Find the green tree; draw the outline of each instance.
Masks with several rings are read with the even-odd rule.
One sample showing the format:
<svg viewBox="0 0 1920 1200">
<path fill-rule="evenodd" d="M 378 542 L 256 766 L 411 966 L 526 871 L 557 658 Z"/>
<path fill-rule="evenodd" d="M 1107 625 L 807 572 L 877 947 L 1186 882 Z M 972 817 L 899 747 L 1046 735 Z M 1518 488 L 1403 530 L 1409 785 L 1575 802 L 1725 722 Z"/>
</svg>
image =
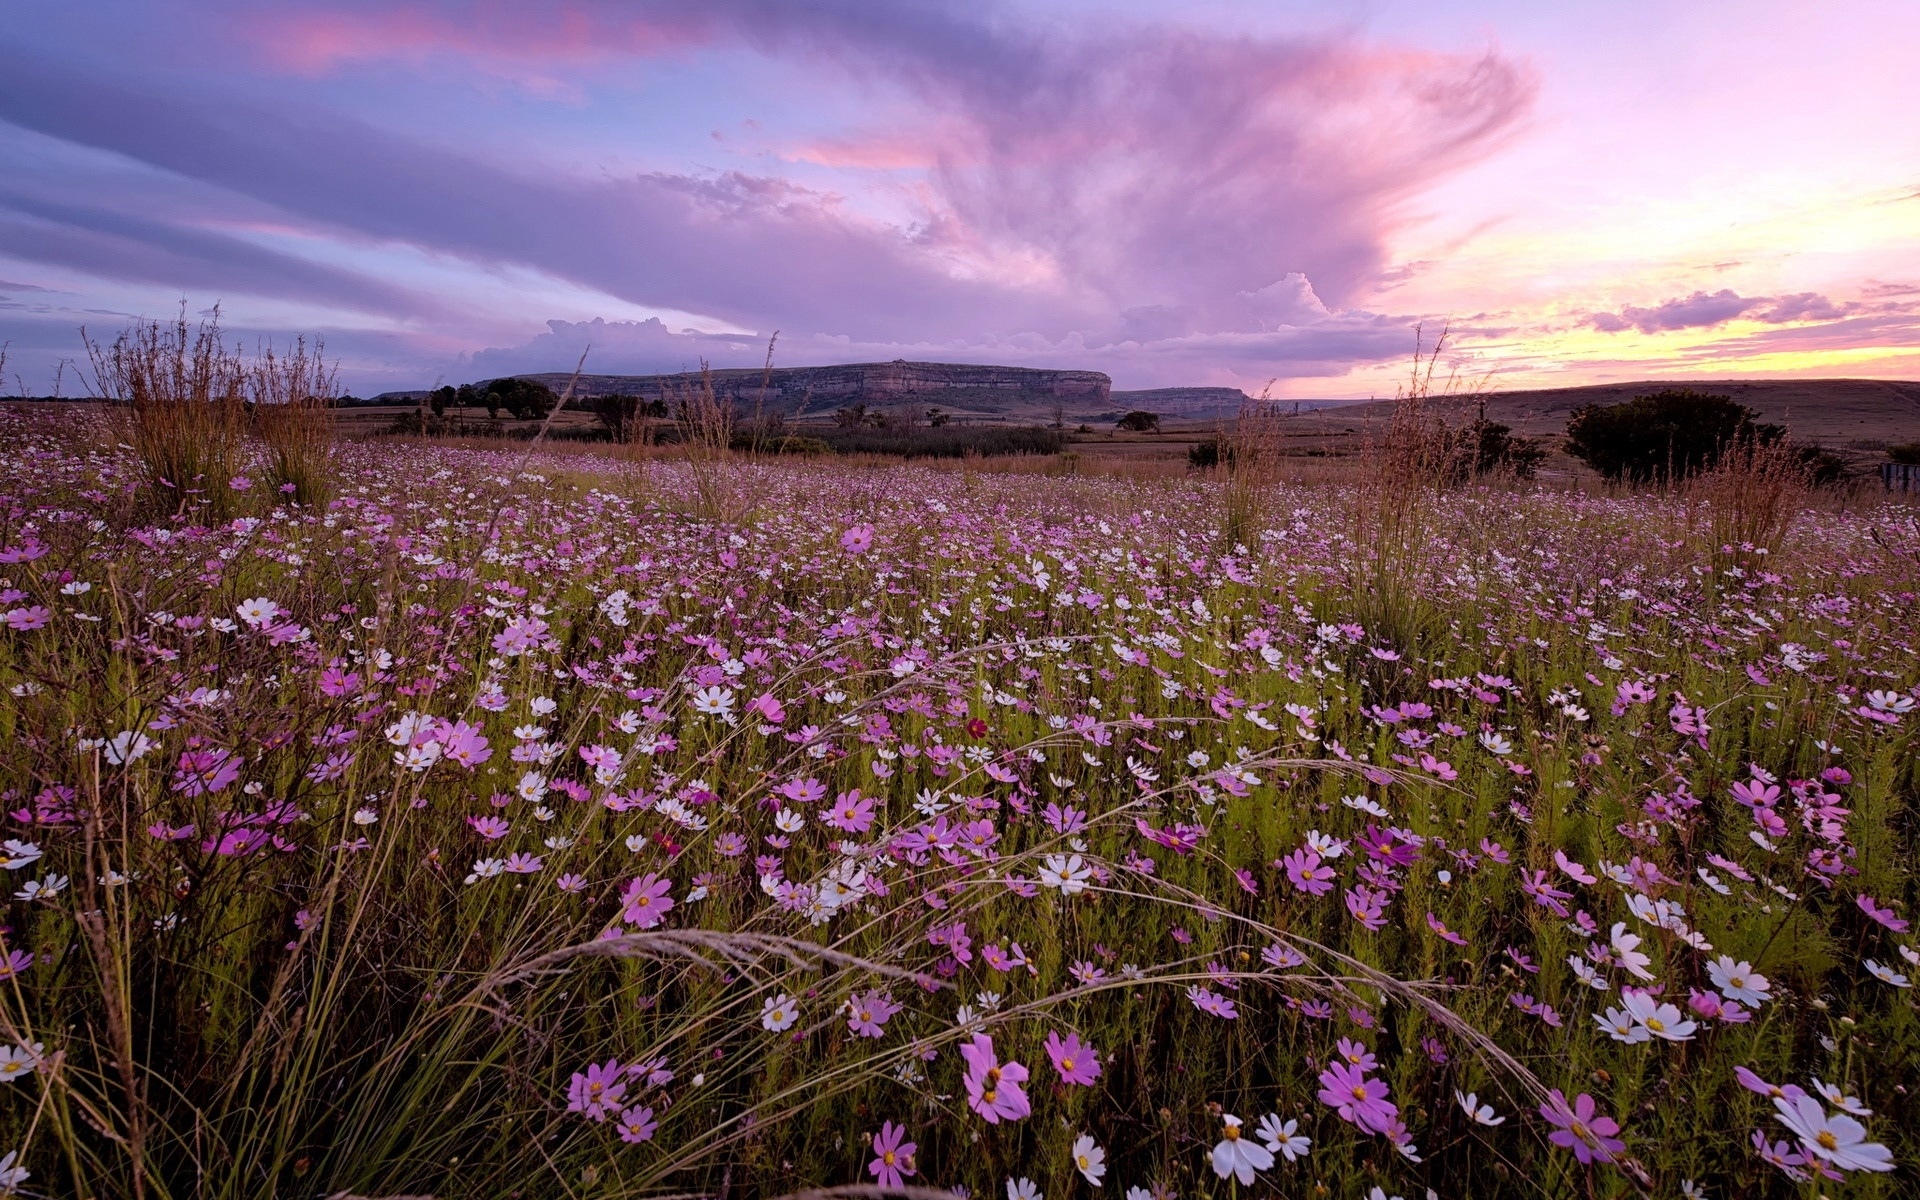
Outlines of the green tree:
<svg viewBox="0 0 1920 1200">
<path fill-rule="evenodd" d="M 1760 423 L 1755 412 L 1728 397 L 1683 389 L 1669 389 L 1612 405 L 1586 405 L 1570 415 L 1564 449 L 1609 480 L 1640 483 L 1679 480 L 1715 466 L 1728 449 L 1742 442 L 1770 444 L 1785 434 L 1780 426 Z"/>
</svg>

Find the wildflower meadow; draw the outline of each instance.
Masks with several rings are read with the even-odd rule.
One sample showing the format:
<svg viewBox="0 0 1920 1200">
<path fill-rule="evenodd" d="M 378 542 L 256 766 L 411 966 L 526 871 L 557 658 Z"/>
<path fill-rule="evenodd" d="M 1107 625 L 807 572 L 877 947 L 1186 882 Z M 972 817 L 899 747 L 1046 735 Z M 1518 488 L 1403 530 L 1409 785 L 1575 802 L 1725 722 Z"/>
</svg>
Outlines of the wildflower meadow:
<svg viewBox="0 0 1920 1200">
<path fill-rule="evenodd" d="M 121 428 L 95 413 L 0 412 L 0 788 L 8 907 L 0 933 L 0 1190 L 55 1197 L 766 1197 L 798 1193 L 1054 1197 L 1895 1197 L 1920 1191 L 1915 727 L 1920 727 L 1920 525 L 1913 505 L 1800 496 L 1759 534 L 1740 534 L 1738 496 L 1473 483 L 1435 488 L 1064 476 L 896 465 L 652 458 L 395 439 L 338 444 L 296 482 L 242 431 L 197 478 L 158 478 Z"/>
</svg>

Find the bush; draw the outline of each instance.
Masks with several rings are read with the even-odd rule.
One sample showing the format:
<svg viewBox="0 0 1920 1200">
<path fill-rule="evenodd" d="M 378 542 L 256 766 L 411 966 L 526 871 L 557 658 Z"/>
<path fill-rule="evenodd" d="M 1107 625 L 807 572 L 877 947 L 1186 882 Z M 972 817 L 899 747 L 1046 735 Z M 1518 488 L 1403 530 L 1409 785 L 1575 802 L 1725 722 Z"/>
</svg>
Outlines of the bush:
<svg viewBox="0 0 1920 1200">
<path fill-rule="evenodd" d="M 1497 474 L 1509 474 L 1520 479 L 1532 479 L 1548 452 L 1537 439 L 1514 435 L 1509 426 L 1481 418 L 1460 430 L 1456 435 L 1459 452 L 1455 457 L 1457 465 L 1453 482 L 1464 482 L 1468 479 Z"/>
<path fill-rule="evenodd" d="M 1915 465 L 1920 465 L 1920 442 L 1910 442 L 1889 447 L 1887 453 L 1890 461 L 1900 464 Z"/>
<path fill-rule="evenodd" d="M 1781 426 L 1759 423 L 1755 412 L 1725 396 L 1671 388 L 1616 405 L 1588 405 L 1574 411 L 1568 423 L 1565 446 L 1568 453 L 1593 468 L 1608 480 L 1641 483 L 1683 479 L 1715 466 L 1730 447 L 1743 442 L 1770 444 L 1785 434 Z"/>
<path fill-rule="evenodd" d="M 484 385 L 484 403 L 491 413 L 503 408 L 517 419 L 541 419 L 548 415 L 558 401 L 558 397 L 546 386 L 536 381 L 518 378 L 500 378 Z"/>
<path fill-rule="evenodd" d="M 1122 416 L 1117 423 L 1117 428 L 1123 431 L 1134 432 L 1159 432 L 1159 415 L 1145 410 L 1133 410 Z"/>
</svg>

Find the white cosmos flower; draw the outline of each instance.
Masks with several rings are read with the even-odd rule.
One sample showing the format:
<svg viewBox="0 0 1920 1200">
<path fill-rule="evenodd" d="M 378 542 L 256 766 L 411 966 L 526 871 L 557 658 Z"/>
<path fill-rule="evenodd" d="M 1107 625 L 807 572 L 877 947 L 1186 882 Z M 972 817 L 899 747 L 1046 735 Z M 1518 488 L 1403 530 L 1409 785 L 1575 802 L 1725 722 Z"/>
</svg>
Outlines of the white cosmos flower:
<svg viewBox="0 0 1920 1200">
<path fill-rule="evenodd" d="M 1907 976 L 1872 959 L 1866 959 L 1863 964 L 1869 973 L 1884 983 L 1897 988 L 1909 988 L 1911 984 Z"/>
<path fill-rule="evenodd" d="M 1095 1187 L 1100 1187 L 1106 1170 L 1104 1149 L 1100 1147 L 1090 1135 L 1083 1134 L 1073 1144 L 1072 1155 L 1075 1168 Z"/>
<path fill-rule="evenodd" d="M 1603 1014 L 1595 1014 L 1594 1019 L 1601 1029 L 1608 1033 L 1614 1040 L 1631 1044 L 1648 1041 L 1651 1033 L 1635 1021 L 1631 1013 L 1617 1008 L 1610 1008 Z"/>
<path fill-rule="evenodd" d="M 1828 1103 L 1856 1117 L 1872 1116 L 1872 1110 L 1865 1107 L 1858 1098 L 1847 1094 L 1842 1088 L 1824 1082 L 1815 1076 L 1812 1081 L 1816 1090 L 1825 1098 Z"/>
<path fill-rule="evenodd" d="M 1621 967 L 1637 978 L 1650 981 L 1655 977 L 1646 969 L 1651 961 L 1650 956 L 1637 950 L 1643 940 L 1637 935 L 1628 933 L 1625 923 L 1614 923 L 1611 932 L 1611 946 Z"/>
<path fill-rule="evenodd" d="M 1274 1161 L 1274 1153 L 1256 1142 L 1241 1135 L 1241 1119 L 1231 1115 L 1223 1115 L 1223 1137 L 1211 1151 L 1211 1164 L 1217 1176 L 1223 1179 L 1234 1177 L 1244 1186 L 1251 1186 L 1257 1172 L 1270 1169 Z"/>
<path fill-rule="evenodd" d="M 1841 1170 L 1891 1171 L 1895 1165 L 1891 1152 L 1883 1145 L 1865 1141 L 1865 1129 L 1859 1122 L 1844 1114 L 1827 1115 L 1818 1100 L 1811 1096 L 1803 1094 L 1794 1098 L 1779 1097 L 1774 1100 L 1779 1120 L 1793 1132 L 1808 1153 Z"/>
<path fill-rule="evenodd" d="M 1496 1115 L 1494 1109 L 1489 1105 L 1480 1103 L 1476 1093 L 1467 1093 L 1463 1094 L 1456 1090 L 1455 1095 L 1456 1101 L 1463 1111 L 1475 1122 L 1484 1126 L 1493 1127 L 1504 1123 L 1506 1118 Z"/>
<path fill-rule="evenodd" d="M 1640 991 L 1628 990 L 1623 993 L 1623 1004 L 1635 1022 L 1653 1036 L 1670 1041 L 1690 1040 L 1697 1027 L 1697 1023 L 1686 1019 L 1675 1005 L 1661 1002 L 1656 998 Z"/>
<path fill-rule="evenodd" d="M 241 620 L 249 626 L 257 628 L 272 622 L 282 611 L 275 602 L 267 598 L 261 597 L 246 600 L 237 606 L 236 611 Z"/>
<path fill-rule="evenodd" d="M 131 762 L 143 756 L 153 748 L 155 743 L 141 732 L 128 730 L 122 732 L 105 742 L 104 754 L 108 762 L 117 765 Z"/>
<path fill-rule="evenodd" d="M 44 1053 L 44 1044 L 36 1042 L 26 1046 L 0 1046 L 0 1082 L 9 1082 L 36 1071 Z"/>
<path fill-rule="evenodd" d="M 763 1001 L 763 1009 L 760 1021 L 764 1029 L 770 1032 L 784 1032 L 795 1024 L 798 1016 L 797 1007 L 794 1003 L 792 997 L 784 993 L 780 993 Z"/>
<path fill-rule="evenodd" d="M 1030 1178 L 1022 1177 L 1016 1180 L 1010 1176 L 1006 1182 L 1006 1194 L 1009 1200 L 1044 1200 L 1044 1194 Z"/>
<path fill-rule="evenodd" d="M 1085 865 L 1080 855 L 1048 855 L 1038 873 L 1039 881 L 1045 886 L 1058 889 L 1065 895 L 1075 895 L 1085 890 L 1088 881 L 1092 876 L 1092 870 Z"/>
<path fill-rule="evenodd" d="M 693 697 L 692 702 L 694 709 L 703 715 L 716 716 L 729 715 L 735 702 L 733 691 L 718 685 L 700 688 Z"/>
<path fill-rule="evenodd" d="M 1770 999 L 1770 985 L 1766 977 L 1753 971 L 1751 963 L 1744 961 L 1737 962 L 1728 956 L 1723 955 L 1708 963 L 1708 973 L 1714 985 L 1726 999 L 1757 1007 Z"/>
<path fill-rule="evenodd" d="M 1289 1120 L 1283 1124 L 1277 1114 L 1268 1114 L 1262 1118 L 1257 1128 L 1257 1132 L 1268 1149 L 1292 1162 L 1308 1153 L 1311 1141 L 1307 1135 L 1297 1133 L 1298 1120 Z"/>
<path fill-rule="evenodd" d="M 69 881 L 67 877 L 58 874 L 50 873 L 42 879 L 29 881 L 19 890 L 14 893 L 16 899 L 30 902 L 41 899 L 48 899 L 58 894 L 66 888 Z"/>
</svg>

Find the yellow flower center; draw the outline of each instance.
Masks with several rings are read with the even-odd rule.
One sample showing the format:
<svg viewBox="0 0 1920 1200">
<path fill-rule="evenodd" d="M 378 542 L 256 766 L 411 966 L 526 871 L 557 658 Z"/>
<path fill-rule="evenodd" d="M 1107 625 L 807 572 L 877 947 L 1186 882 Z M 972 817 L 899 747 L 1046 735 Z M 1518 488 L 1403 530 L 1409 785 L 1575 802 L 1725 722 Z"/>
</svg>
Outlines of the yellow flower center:
<svg viewBox="0 0 1920 1200">
<path fill-rule="evenodd" d="M 997 1098 L 997 1090 L 991 1087 L 983 1090 L 982 1097 L 984 1102 L 990 1105 L 996 1102 Z"/>
<path fill-rule="evenodd" d="M 890 1167 L 896 1164 L 896 1151 L 889 1150 L 883 1153 L 883 1162 Z"/>
<path fill-rule="evenodd" d="M 1075 1066 L 1074 1060 L 1070 1057 L 1061 1059 L 1061 1069 L 1063 1073 L 1073 1071 Z"/>
<path fill-rule="evenodd" d="M 1238 1127 L 1230 1125 L 1224 1128 L 1224 1139 L 1228 1141 L 1237 1141 L 1240 1137 L 1240 1131 Z"/>
<path fill-rule="evenodd" d="M 1645 1021 L 1646 1026 L 1652 1031 L 1656 1033 L 1664 1031 L 1665 1027 L 1664 1023 L 1655 1017 L 1648 1017 Z"/>
<path fill-rule="evenodd" d="M 1362 1086 L 1355 1086 L 1352 1090 L 1351 1094 L 1357 1100 L 1365 1100 L 1367 1096 L 1366 1089 Z"/>
<path fill-rule="evenodd" d="M 1832 1132 L 1823 1129 L 1816 1136 L 1816 1140 L 1822 1148 L 1832 1151 L 1838 1148 L 1838 1140 Z"/>
</svg>

